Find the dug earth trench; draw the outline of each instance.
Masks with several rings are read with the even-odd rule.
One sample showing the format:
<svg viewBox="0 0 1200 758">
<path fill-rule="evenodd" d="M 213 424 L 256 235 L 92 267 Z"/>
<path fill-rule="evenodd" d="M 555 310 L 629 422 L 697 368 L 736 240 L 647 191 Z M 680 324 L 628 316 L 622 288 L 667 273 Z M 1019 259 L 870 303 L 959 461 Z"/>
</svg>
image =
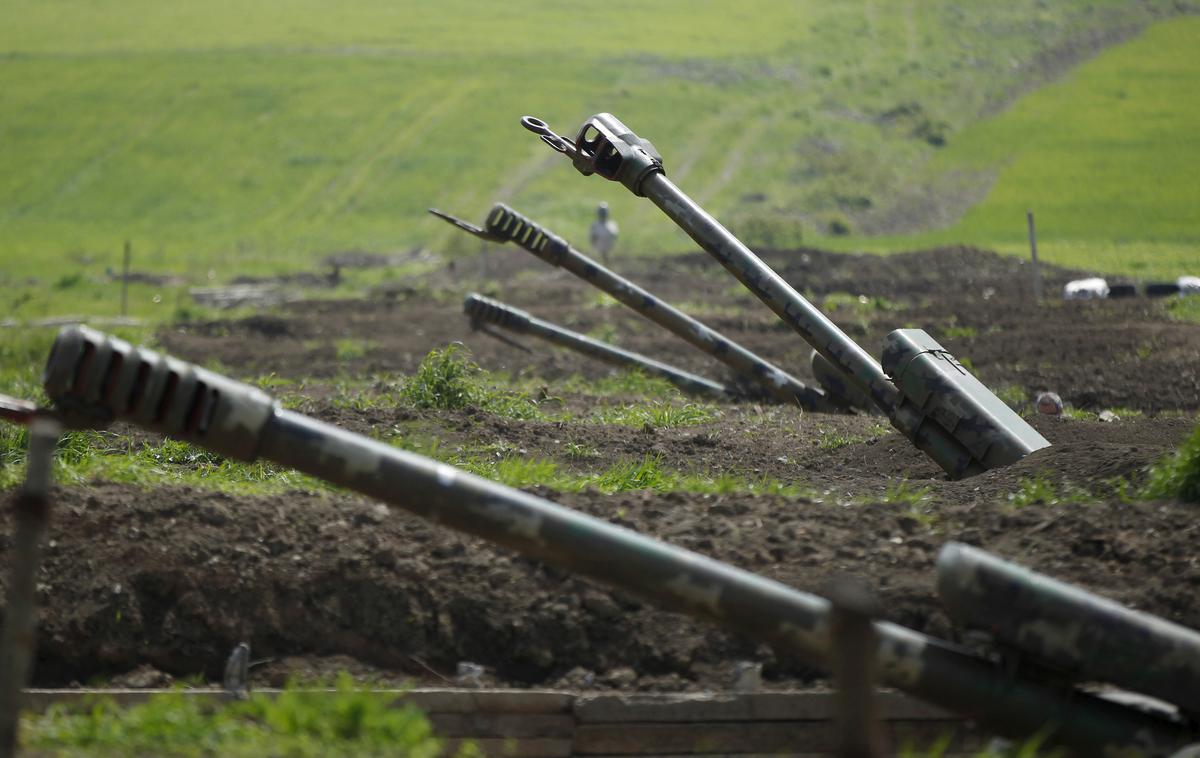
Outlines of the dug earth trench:
<svg viewBox="0 0 1200 758">
<path fill-rule="evenodd" d="M 581 473 L 619 461 L 652 459 L 666 470 L 780 483 L 792 494 L 697 494 L 674 491 L 531 490 L 564 505 L 808 591 L 819 591 L 832 576 L 859 575 L 877 591 L 885 618 L 939 637 L 956 638 L 935 594 L 933 563 L 940 545 L 957 539 L 1188 626 L 1200 628 L 1196 505 L 1132 498 L 1152 466 L 1191 433 L 1200 404 L 1200 326 L 1172 320 L 1161 302 L 1140 299 L 1088 302 L 1031 301 L 1027 271 L 1018 260 L 957 248 L 881 258 L 802 251 L 767 254 L 766 259 L 872 353 L 891 328 L 924 327 L 1023 412 L 1054 445 L 1006 468 L 955 483 L 877 417 L 825 415 L 753 403 L 716 403 L 695 424 L 658 426 L 602 423 L 586 414 L 595 399 L 579 388 L 612 372 L 586 359 L 536 344 L 528 354 L 471 331 L 458 306 L 468 289 L 483 290 L 575 330 L 611 335 L 623 346 L 700 373 L 720 376 L 711 360 L 576 281 L 510 248 L 448 267 L 385 297 L 292 304 L 248 319 L 179 323 L 158 335 L 166 351 L 246 376 L 285 379 L 301 410 L 355 431 L 380 436 L 395 428 L 436 441 L 442 451 L 493 446 Z M 59 488 L 39 590 L 43 611 L 36 678 L 42 686 L 106 681 L 144 665 L 174 677 L 218 678 L 229 649 L 245 640 L 253 647 L 258 685 L 349 670 L 363 680 L 453 683 L 462 661 L 484 666 L 480 684 L 633 690 L 725 689 L 739 661 L 761 662 L 767 688 L 808 687 L 823 675 L 818 668 L 701 623 L 657 610 L 647 602 L 347 493 L 297 490 L 277 495 L 234 495 L 182 485 L 149 489 L 100 481 Z M 556 420 L 518 420 L 475 409 L 433 412 L 397 402 L 354 404 L 339 397 L 339 379 L 373 377 L 381 394 L 410 374 L 429 350 L 461 340 L 480 365 L 545 389 L 533 402 L 571 412 Z M 618 261 L 620 272 L 804 378 L 808 347 L 707 258 L 687 255 Z M 1029 416 L 1028 400 L 1051 389 L 1079 412 L 1069 419 Z M 0 566 L 12 552 L 12 521 L 0 516 Z M 1047 271 L 1049 293 L 1080 272 Z M 1117 420 L 1101 422 L 1095 412 L 1112 409 Z"/>
</svg>

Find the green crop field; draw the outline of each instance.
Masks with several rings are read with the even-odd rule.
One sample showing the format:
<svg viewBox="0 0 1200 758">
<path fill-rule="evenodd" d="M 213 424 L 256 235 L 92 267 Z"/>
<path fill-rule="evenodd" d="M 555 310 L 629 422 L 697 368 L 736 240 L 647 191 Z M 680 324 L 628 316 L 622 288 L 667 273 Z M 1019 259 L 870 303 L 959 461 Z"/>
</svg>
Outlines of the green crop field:
<svg viewBox="0 0 1200 758">
<path fill-rule="evenodd" d="M 180 275 L 193 285 L 243 274 L 314 268 L 325 253 L 348 249 L 388 252 L 421 246 L 448 254 L 475 249 L 471 241 L 423 213 L 429 205 L 477 219 L 497 200 L 505 200 L 571 238 L 582 239 L 596 201 L 608 200 L 622 224 L 624 252 L 686 250 L 690 244 L 649 204 L 595 178 L 584 179 L 516 124 L 521 114 L 536 114 L 566 133 L 595 111 L 613 111 L 660 148 L 672 178 L 754 245 L 834 244 L 891 249 L 920 241 L 953 239 L 1011 249 L 1021 237 L 1026 203 L 1045 213 L 1046 258 L 1065 262 L 1091 260 L 1094 246 L 1139 257 L 1102 259 L 1109 270 L 1164 272 L 1193 250 L 1196 190 L 1184 177 L 1196 99 L 1186 95 L 1197 65 L 1195 20 L 1167 22 L 1131 48 L 1114 50 L 1061 83 L 991 120 L 1023 91 L 1177 9 L 1170 0 L 973 3 L 888 0 L 718 3 L 671 0 L 581 6 L 571 2 L 383 2 L 127 2 L 2 0 L 0 32 L 0 274 L 11 318 L 115 311 L 118 303 L 104 283 L 106 267 L 118 268 L 123 240 L 134 242 L 135 269 Z M 174 296 L 146 287 L 134 292 L 133 312 L 149 316 Z M 951 222 L 985 196 L 987 200 L 949 233 L 897 238 Z M 1155 264 L 1159 241 L 1175 256 L 1168 267 Z"/>
</svg>

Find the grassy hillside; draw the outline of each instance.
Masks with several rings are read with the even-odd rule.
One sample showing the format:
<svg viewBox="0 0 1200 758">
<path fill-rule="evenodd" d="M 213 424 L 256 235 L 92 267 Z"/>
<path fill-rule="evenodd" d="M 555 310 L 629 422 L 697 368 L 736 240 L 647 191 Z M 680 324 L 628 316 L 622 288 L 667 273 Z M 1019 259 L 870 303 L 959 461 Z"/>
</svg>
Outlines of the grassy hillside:
<svg viewBox="0 0 1200 758">
<path fill-rule="evenodd" d="M 1084 268 L 1166 278 L 1200 271 L 1200 183 L 1195 182 L 1195 167 L 1200 164 L 1200 142 L 1194 131 L 1200 120 L 1200 101 L 1193 91 L 1200 75 L 1200 18 L 1190 17 L 1156 25 L 1130 43 L 1109 50 L 1059 82 L 1024 97 L 1009 111 L 961 131 L 930 165 L 935 172 L 992 172 L 997 178 L 986 199 L 947 229 L 914 237 L 857 241 L 869 246 L 910 247 L 964 240 L 1021 252 L 1027 251 L 1025 211 L 1032 208 L 1037 218 L 1041 257 Z"/>
<path fill-rule="evenodd" d="M 448 252 L 473 248 L 469 241 L 423 213 L 430 205 L 475 218 L 503 199 L 572 238 L 581 239 L 596 201 L 608 200 L 623 228 L 626 252 L 688 247 L 685 239 L 650 205 L 596 179 L 582 179 L 516 124 L 522 113 L 537 114 L 567 132 L 596 110 L 612 110 L 661 149 L 672 177 L 753 243 L 785 245 L 841 225 L 881 232 L 920 228 L 984 195 L 997 153 L 980 154 L 971 169 L 938 153 L 958 149 L 959 131 L 1071 62 L 1175 9 L 1170 0 L 981 3 L 887 0 L 719 3 L 670 0 L 648 4 L 624 0 L 586 7 L 567 2 L 357 2 L 346 5 L 255 0 L 188 3 L 0 0 L 0 276 L 10 294 L 9 313 L 19 318 L 71 310 L 109 313 L 117 304 L 94 280 L 118 262 L 121 241 L 134 240 L 137 268 L 177 273 L 195 281 L 311 266 L 323 253 L 350 248 L 388 251 L 421 245 Z"/>
</svg>

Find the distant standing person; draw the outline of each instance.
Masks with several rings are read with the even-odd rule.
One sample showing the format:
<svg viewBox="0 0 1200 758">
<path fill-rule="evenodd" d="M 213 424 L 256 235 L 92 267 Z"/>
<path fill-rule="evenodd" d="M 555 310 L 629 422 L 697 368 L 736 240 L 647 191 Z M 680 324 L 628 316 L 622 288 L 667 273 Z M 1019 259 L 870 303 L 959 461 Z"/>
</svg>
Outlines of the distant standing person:
<svg viewBox="0 0 1200 758">
<path fill-rule="evenodd" d="M 597 219 L 591 224 L 589 236 L 591 245 L 594 251 L 599 252 L 605 265 L 609 265 L 609 253 L 615 243 L 619 233 L 619 228 L 615 221 L 611 220 L 608 213 L 608 206 L 606 202 L 601 202 L 597 209 Z"/>
</svg>

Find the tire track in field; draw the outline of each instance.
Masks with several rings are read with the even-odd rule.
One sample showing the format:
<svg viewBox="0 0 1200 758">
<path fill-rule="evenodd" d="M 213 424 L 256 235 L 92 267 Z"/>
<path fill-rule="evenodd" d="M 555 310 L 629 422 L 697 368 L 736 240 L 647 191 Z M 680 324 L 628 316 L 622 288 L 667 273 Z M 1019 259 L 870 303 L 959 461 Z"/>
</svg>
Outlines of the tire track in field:
<svg viewBox="0 0 1200 758">
<path fill-rule="evenodd" d="M 318 217 L 327 219 L 337 215 L 353 203 L 361 189 L 367 184 L 369 176 L 385 156 L 399 154 L 410 147 L 465 100 L 469 99 L 480 87 L 478 80 L 465 84 L 459 84 L 448 96 L 439 92 L 440 98 L 434 105 L 423 110 L 417 119 L 404 121 L 411 126 L 391 133 L 377 143 L 375 148 L 355 162 L 356 168 L 330 203 L 325 204 Z"/>
<path fill-rule="evenodd" d="M 779 122 L 778 115 L 752 121 L 743 129 L 740 136 L 729 151 L 716 179 L 705 186 L 696 194 L 696 201 L 702 205 L 709 202 L 730 183 L 741 170 L 747 150 L 753 149 L 759 142 L 762 134 Z"/>
<path fill-rule="evenodd" d="M 906 60 L 910 63 L 917 61 L 919 54 L 918 33 L 916 21 L 914 14 L 914 0 L 908 0 L 904 5 L 903 14 L 905 31 L 906 49 Z"/>
<path fill-rule="evenodd" d="M 686 145 L 682 153 L 682 158 L 674 170 L 668 169 L 673 180 L 677 182 L 686 180 L 698 162 L 705 157 L 705 148 L 714 144 L 713 135 L 729 129 L 737 129 L 736 125 L 745 121 L 745 115 L 754 103 L 746 102 L 732 108 L 721 110 L 701 123 L 691 139 Z"/>
<path fill-rule="evenodd" d="M 343 169 L 331 175 L 316 170 L 291 197 L 291 201 L 282 205 L 272 213 L 268 214 L 260 223 L 264 231 L 286 225 L 289 221 L 298 218 L 308 218 L 311 214 L 311 204 L 315 198 L 340 182 L 340 177 L 349 169 Z M 366 140 L 371 133 L 383 130 L 386 125 L 406 112 L 418 100 L 429 95 L 427 91 L 411 92 L 390 110 L 379 109 L 377 119 L 362 119 L 348 140 L 353 144 Z M 349 165 L 356 165 L 360 159 L 356 158 Z"/>
<path fill-rule="evenodd" d="M 746 114 L 756 103 L 747 102 L 721 110 L 700 122 L 678 157 L 681 158 L 673 169 L 671 161 L 672 156 L 664 156 L 664 165 L 667 170 L 667 176 L 686 193 L 691 194 L 686 185 L 688 178 L 699 164 L 712 154 L 708 151 L 712 146 L 721 144 L 720 135 L 726 131 L 738 129 L 740 124 L 746 123 Z M 631 221 L 633 225 L 660 223 L 663 216 L 660 210 L 651 203 L 637 203 Z M 703 198 L 693 195 L 700 203 L 707 202 L 707 197 Z M 653 135 L 643 135 L 647 138 L 654 142 Z M 737 163 L 740 167 L 740 157 Z M 694 244 L 689 240 L 687 244 Z"/>
<path fill-rule="evenodd" d="M 190 93 L 184 92 L 171 98 L 166 105 L 136 122 L 136 128 L 117 131 L 117 138 L 113 140 L 97 139 L 97 150 L 76 169 L 57 182 L 54 186 L 39 193 L 39 197 L 14 206 L 8 211 L 0 215 L 0 221 L 7 221 L 21 217 L 34 208 L 44 208 L 78 192 L 101 175 L 103 166 L 111 161 L 113 157 L 146 139 L 149 135 L 168 121 L 180 104 Z M 128 98 L 134 102 L 140 102 L 141 97 L 152 88 L 150 83 L 145 83 Z M 35 179 L 13 197 L 25 197 L 26 189 L 35 185 Z M 87 127 L 83 130 L 89 134 L 97 134 L 96 130 Z"/>
</svg>

